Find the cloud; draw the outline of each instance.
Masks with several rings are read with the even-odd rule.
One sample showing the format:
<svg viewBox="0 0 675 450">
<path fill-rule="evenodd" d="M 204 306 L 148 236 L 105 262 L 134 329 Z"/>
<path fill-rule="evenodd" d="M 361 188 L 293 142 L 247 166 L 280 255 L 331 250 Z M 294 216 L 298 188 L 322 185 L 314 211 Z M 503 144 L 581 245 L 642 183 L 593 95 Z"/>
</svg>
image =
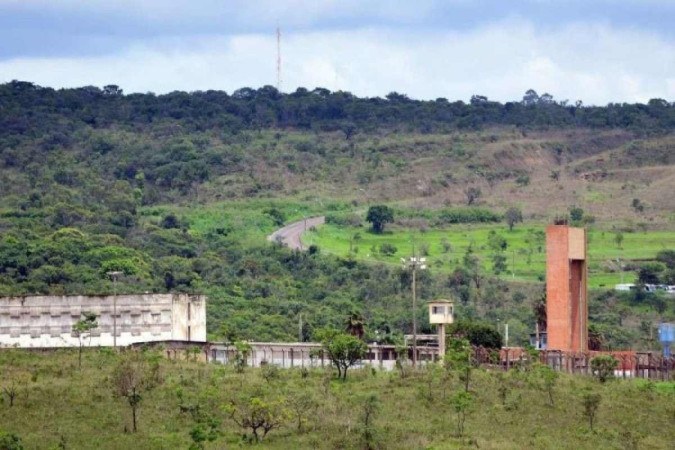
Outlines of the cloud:
<svg viewBox="0 0 675 450">
<path fill-rule="evenodd" d="M 355 29 L 318 31 L 313 30 L 284 33 L 282 42 L 283 90 L 291 91 L 300 86 L 347 90 L 362 96 L 383 96 L 394 90 L 416 98 L 433 99 L 439 97 L 468 100 L 475 93 L 500 101 L 518 100 L 528 88 L 550 93 L 558 99 L 582 99 L 585 103 L 604 104 L 611 102 L 643 102 L 654 96 L 674 100 L 675 93 L 675 43 L 648 32 L 618 28 L 605 24 L 574 23 L 545 32 L 526 20 L 512 19 L 463 31 L 432 30 L 415 32 L 395 27 L 367 27 Z M 97 56 L 14 58 L 0 62 L 0 81 L 22 79 L 53 87 L 118 84 L 130 92 L 223 89 L 229 91 L 245 86 L 276 85 L 276 44 L 274 34 L 205 35 L 148 39 L 135 42 L 117 53 Z"/>
</svg>

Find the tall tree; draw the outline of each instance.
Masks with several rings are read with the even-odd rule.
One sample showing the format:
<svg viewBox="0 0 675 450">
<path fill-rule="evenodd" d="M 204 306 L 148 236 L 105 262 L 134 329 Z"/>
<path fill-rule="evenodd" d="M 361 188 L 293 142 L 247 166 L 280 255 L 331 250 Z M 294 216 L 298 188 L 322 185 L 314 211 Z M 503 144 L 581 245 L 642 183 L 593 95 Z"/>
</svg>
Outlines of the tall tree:
<svg viewBox="0 0 675 450">
<path fill-rule="evenodd" d="M 394 214 L 392 209 L 385 205 L 374 205 L 369 208 L 367 215 L 366 220 L 372 224 L 372 230 L 376 233 L 382 233 L 384 230 L 386 222 L 387 223 L 393 222 L 394 218 Z"/>
</svg>

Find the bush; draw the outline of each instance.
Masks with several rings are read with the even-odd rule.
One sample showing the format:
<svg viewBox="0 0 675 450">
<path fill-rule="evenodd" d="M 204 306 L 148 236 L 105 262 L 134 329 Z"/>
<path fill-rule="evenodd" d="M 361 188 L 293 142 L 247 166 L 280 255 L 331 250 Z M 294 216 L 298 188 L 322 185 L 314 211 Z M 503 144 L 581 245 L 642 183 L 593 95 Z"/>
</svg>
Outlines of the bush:
<svg viewBox="0 0 675 450">
<path fill-rule="evenodd" d="M 614 371 L 618 366 L 619 361 L 610 355 L 603 355 L 595 357 L 591 361 L 591 368 L 593 372 L 594 376 L 596 376 L 601 383 L 603 383 L 610 379 L 614 377 Z"/>
<path fill-rule="evenodd" d="M 382 245 L 381 243 L 379 250 L 381 255 L 386 256 L 391 256 L 397 253 L 398 249 L 393 244 L 387 243 L 383 243 Z"/>
<path fill-rule="evenodd" d="M 0 450 L 21 450 L 25 447 L 21 444 L 21 439 L 16 435 L 12 433 L 6 432 L 0 429 Z"/>
</svg>

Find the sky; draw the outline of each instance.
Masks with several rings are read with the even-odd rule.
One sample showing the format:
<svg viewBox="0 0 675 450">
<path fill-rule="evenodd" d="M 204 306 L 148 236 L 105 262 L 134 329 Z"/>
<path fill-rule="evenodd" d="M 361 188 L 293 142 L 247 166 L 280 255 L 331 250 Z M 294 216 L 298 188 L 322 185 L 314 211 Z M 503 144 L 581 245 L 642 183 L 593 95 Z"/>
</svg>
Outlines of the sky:
<svg viewBox="0 0 675 450">
<path fill-rule="evenodd" d="M 496 101 L 520 100 L 527 89 L 550 93 L 556 99 L 602 105 L 612 102 L 647 102 L 651 97 L 675 101 L 675 0 L 313 0 L 104 0 L 0 0 L 0 83 L 18 79 L 56 88 L 116 84 L 127 93 L 186 91 L 216 89 L 231 92 L 241 87 L 277 86 L 277 25 L 281 30 L 281 91 L 292 92 L 298 87 L 349 91 L 358 96 L 384 96 L 394 91 L 419 99 L 469 100 L 472 95 L 484 95 Z"/>
</svg>

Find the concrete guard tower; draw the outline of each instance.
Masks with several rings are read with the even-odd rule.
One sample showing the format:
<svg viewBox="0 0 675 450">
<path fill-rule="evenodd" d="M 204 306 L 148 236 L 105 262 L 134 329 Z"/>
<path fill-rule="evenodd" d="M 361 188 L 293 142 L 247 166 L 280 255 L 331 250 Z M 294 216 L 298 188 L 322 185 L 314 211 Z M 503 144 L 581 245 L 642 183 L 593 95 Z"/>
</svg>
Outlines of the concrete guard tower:
<svg viewBox="0 0 675 450">
<path fill-rule="evenodd" d="M 584 352 L 588 350 L 588 314 L 587 291 L 587 258 L 586 231 L 582 228 L 573 228 L 566 225 L 549 225 L 546 230 L 547 267 L 546 278 L 547 348 L 553 350 Z"/>
<path fill-rule="evenodd" d="M 444 358 L 446 347 L 445 348 L 446 334 L 445 326 L 453 323 L 454 319 L 454 304 L 452 301 L 444 299 L 440 299 L 435 301 L 429 302 L 429 323 L 432 325 L 437 325 L 438 335 L 439 359 L 441 360 Z"/>
</svg>

